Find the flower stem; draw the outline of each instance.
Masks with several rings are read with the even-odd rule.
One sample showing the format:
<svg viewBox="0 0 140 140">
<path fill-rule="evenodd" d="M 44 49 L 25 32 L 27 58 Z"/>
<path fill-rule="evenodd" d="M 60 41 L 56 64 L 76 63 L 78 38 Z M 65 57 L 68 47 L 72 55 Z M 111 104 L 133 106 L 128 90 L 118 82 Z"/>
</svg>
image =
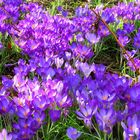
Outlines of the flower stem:
<svg viewBox="0 0 140 140">
<path fill-rule="evenodd" d="M 102 22 L 108 29 L 115 39 L 116 41 L 122 49 L 124 54 L 126 54 L 129 59 L 133 65 L 136 71 L 136 73 L 140 74 L 140 72 L 136 65 L 135 64 L 134 60 L 133 59 L 128 53 L 122 44 L 121 44 L 116 35 L 110 28 L 108 24 L 107 24 L 105 20 L 103 20 L 101 16 L 97 13 L 96 12 L 93 8 L 92 10 L 94 13 Z"/>
</svg>

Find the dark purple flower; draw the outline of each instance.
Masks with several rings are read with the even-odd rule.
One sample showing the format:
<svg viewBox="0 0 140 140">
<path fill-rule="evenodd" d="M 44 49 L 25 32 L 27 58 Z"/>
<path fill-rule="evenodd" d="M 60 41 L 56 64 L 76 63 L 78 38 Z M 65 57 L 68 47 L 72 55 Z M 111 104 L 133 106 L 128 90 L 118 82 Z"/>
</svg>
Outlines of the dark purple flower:
<svg viewBox="0 0 140 140">
<path fill-rule="evenodd" d="M 36 121 L 40 126 L 42 124 L 45 118 L 45 113 L 43 112 L 34 112 L 33 115 L 33 120 L 37 120 Z M 39 111 L 40 111 L 40 110 L 39 109 Z"/>
<path fill-rule="evenodd" d="M 13 81 L 12 80 L 7 78 L 8 77 L 3 76 L 2 79 L 2 83 L 5 89 L 6 88 L 7 89 L 12 87 L 13 83 Z"/>
<path fill-rule="evenodd" d="M 8 98 L 6 97 L 1 97 L 0 100 L 0 113 L 8 113 L 8 110 L 9 112 L 11 105 L 10 107 L 10 102 Z"/>
<path fill-rule="evenodd" d="M 136 101 L 134 102 L 138 101 L 139 103 L 140 99 L 140 85 L 134 85 L 134 86 L 130 88 L 127 92 L 129 93 L 132 100 L 132 101 Z"/>
<path fill-rule="evenodd" d="M 79 85 L 82 79 L 81 79 L 80 75 L 76 74 L 72 74 L 74 75 L 69 75 L 65 77 L 65 81 L 68 82 L 68 85 L 70 89 L 74 91 Z"/>
<path fill-rule="evenodd" d="M 108 23 L 113 23 L 115 20 L 115 15 L 114 17 L 113 12 L 111 8 L 106 8 L 102 13 L 101 17 Z"/>
<path fill-rule="evenodd" d="M 108 29 L 104 24 L 100 24 L 99 27 L 98 32 L 97 32 L 100 37 L 104 37 L 109 35 L 110 33 Z"/>
<path fill-rule="evenodd" d="M 106 67 L 104 65 L 100 64 L 96 65 L 95 66 L 95 77 L 98 79 L 102 79 L 105 73 L 106 69 Z"/>
<path fill-rule="evenodd" d="M 127 37 L 129 36 L 119 36 L 118 38 L 120 42 L 123 46 L 126 46 L 130 41 L 131 40 Z"/>
<path fill-rule="evenodd" d="M 50 117 L 53 122 L 55 122 L 60 119 L 61 115 L 61 111 L 59 110 L 50 110 L 49 113 Z"/>
<path fill-rule="evenodd" d="M 62 11 L 62 6 L 58 6 L 57 9 L 58 11 Z"/>
<path fill-rule="evenodd" d="M 63 10 L 62 13 L 63 16 L 66 17 L 68 16 L 68 12 Z"/>
<path fill-rule="evenodd" d="M 69 127 L 67 130 L 67 135 L 71 140 L 75 140 L 80 137 L 81 133 L 77 131 L 78 130 L 72 127 Z"/>
<path fill-rule="evenodd" d="M 127 34 L 128 34 L 134 31 L 135 27 L 133 24 L 128 23 L 124 23 L 123 27 L 123 31 Z"/>
<path fill-rule="evenodd" d="M 116 33 L 117 33 L 118 36 L 126 36 L 126 34 L 124 30 L 118 29 Z"/>
<path fill-rule="evenodd" d="M 14 128 L 18 130 L 22 129 L 21 128 L 25 129 L 29 129 L 31 125 L 31 121 L 32 122 L 30 117 L 26 119 L 19 119 L 17 125 L 15 122 L 13 125 Z"/>
<path fill-rule="evenodd" d="M 17 109 L 17 115 L 21 118 L 28 118 L 31 113 L 31 112 L 30 108 L 26 105 L 22 106 L 18 106 Z"/>
<path fill-rule="evenodd" d="M 20 129 L 20 131 L 19 132 L 15 132 L 15 134 L 14 134 L 16 139 L 19 138 L 21 139 L 19 140 L 27 140 L 31 139 L 34 134 L 34 132 L 30 129 L 26 129 L 28 128 L 24 129 Z"/>
<path fill-rule="evenodd" d="M 134 46 L 135 48 L 140 49 L 140 28 L 139 31 L 134 38 Z"/>
</svg>

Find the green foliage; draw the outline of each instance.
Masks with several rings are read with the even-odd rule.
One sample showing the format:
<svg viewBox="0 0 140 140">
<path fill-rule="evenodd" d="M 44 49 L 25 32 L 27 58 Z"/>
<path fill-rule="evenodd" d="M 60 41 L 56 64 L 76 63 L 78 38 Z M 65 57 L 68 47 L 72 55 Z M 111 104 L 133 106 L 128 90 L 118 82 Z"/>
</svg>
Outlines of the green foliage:
<svg viewBox="0 0 140 140">
<path fill-rule="evenodd" d="M 3 45 L 3 48 L 1 48 L 0 53 L 0 76 L 3 75 L 12 75 L 13 71 L 14 70 L 12 70 L 19 58 L 21 58 L 20 49 L 13 41 L 11 37 L 7 34 L 4 35 L 0 34 L 0 39 Z M 8 66 L 6 67 L 7 64 L 10 64 L 9 68 Z"/>
</svg>

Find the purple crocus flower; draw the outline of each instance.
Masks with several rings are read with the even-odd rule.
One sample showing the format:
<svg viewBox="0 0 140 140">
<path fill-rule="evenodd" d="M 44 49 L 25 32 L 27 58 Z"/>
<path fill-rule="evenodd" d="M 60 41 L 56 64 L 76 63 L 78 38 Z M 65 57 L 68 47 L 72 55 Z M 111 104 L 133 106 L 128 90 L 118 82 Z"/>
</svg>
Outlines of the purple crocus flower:
<svg viewBox="0 0 140 140">
<path fill-rule="evenodd" d="M 53 122 L 55 122 L 59 119 L 61 115 L 61 111 L 59 110 L 50 110 L 49 113 L 50 117 Z"/>
<path fill-rule="evenodd" d="M 95 65 L 95 75 L 96 79 L 103 79 L 103 77 L 105 73 L 106 67 L 104 65 L 100 64 L 99 65 Z"/>
<path fill-rule="evenodd" d="M 77 131 L 78 130 L 72 127 L 69 127 L 67 130 L 67 135 L 71 140 L 75 140 L 80 137 L 81 133 Z"/>
<path fill-rule="evenodd" d="M 72 101 L 70 97 L 66 94 L 61 95 L 63 94 L 57 94 L 56 99 L 57 105 L 61 108 L 66 108 L 72 106 Z"/>
<path fill-rule="evenodd" d="M 136 101 L 140 101 L 140 85 L 135 85 L 129 89 L 128 92 L 129 93 L 132 100 L 136 102 Z"/>
<path fill-rule="evenodd" d="M 76 38 L 78 42 L 80 42 L 84 41 L 83 35 L 80 33 L 76 35 Z"/>
<path fill-rule="evenodd" d="M 74 51 L 76 56 L 79 56 L 81 60 L 81 58 L 83 58 L 87 59 L 91 58 L 94 54 L 92 50 L 90 50 L 92 49 L 84 45 L 78 45 L 75 49 Z"/>
<path fill-rule="evenodd" d="M 130 38 L 129 40 L 128 36 L 122 36 L 122 35 L 118 37 L 119 40 L 122 45 L 125 46 L 130 42 Z"/>
<path fill-rule="evenodd" d="M 17 115 L 21 118 L 28 118 L 31 113 L 31 112 L 30 108 L 26 105 L 24 106 L 18 106 L 17 109 Z"/>
<path fill-rule="evenodd" d="M 128 23 L 124 23 L 123 27 L 123 31 L 127 34 L 128 34 L 134 31 L 135 27 L 133 24 Z"/>
<path fill-rule="evenodd" d="M 1 133 L 0 134 L 0 140 L 12 140 L 12 135 L 8 135 L 6 129 L 3 129 Z"/>
<path fill-rule="evenodd" d="M 134 46 L 135 48 L 140 49 L 140 28 L 139 31 L 134 38 Z"/>
<path fill-rule="evenodd" d="M 99 25 L 98 34 L 101 38 L 102 37 L 108 36 L 110 33 L 108 29 L 104 24 L 101 24 Z"/>
<path fill-rule="evenodd" d="M 62 11 L 63 7 L 62 9 L 62 6 L 58 6 L 57 9 L 58 11 Z"/>
<path fill-rule="evenodd" d="M 132 116 L 134 117 L 129 117 L 127 120 L 127 124 L 126 126 L 124 122 L 121 122 L 121 124 L 124 130 L 123 137 L 124 135 L 124 140 L 135 140 L 133 139 L 138 140 L 139 140 L 140 136 L 140 122 L 137 115 Z"/>
<path fill-rule="evenodd" d="M 8 112 L 10 109 L 10 102 L 8 98 L 6 97 L 1 97 L 0 100 L 0 113 L 8 113 Z"/>
<path fill-rule="evenodd" d="M 100 38 L 100 37 L 93 33 L 86 33 L 86 36 L 85 36 L 88 41 L 93 44 L 95 44 L 99 42 Z"/>
<path fill-rule="evenodd" d="M 62 13 L 63 16 L 66 17 L 68 16 L 68 12 L 63 10 Z"/>
<path fill-rule="evenodd" d="M 97 107 L 97 102 L 94 100 L 89 100 L 87 104 L 80 106 L 80 111 L 76 111 L 76 115 L 77 114 L 79 119 L 84 121 L 84 122 L 87 126 L 91 126 L 92 125 L 92 121 L 91 120 L 93 116 L 97 111 L 98 105 Z"/>
<path fill-rule="evenodd" d="M 6 89 L 11 88 L 13 84 L 13 81 L 12 80 L 7 78 L 8 77 L 3 76 L 2 79 L 2 83 L 5 88 Z"/>
<path fill-rule="evenodd" d="M 115 111 L 111 108 L 110 109 L 106 109 L 102 108 L 103 109 L 99 109 L 101 110 L 95 114 L 97 123 L 98 123 L 100 129 L 107 133 L 110 133 L 114 124 L 115 124 L 116 120 L 116 115 Z"/>
<path fill-rule="evenodd" d="M 78 62 L 77 61 L 77 66 L 84 74 L 84 76 L 88 77 L 92 71 L 93 72 L 95 69 L 95 65 L 93 64 L 94 65 L 89 65 L 89 64 L 85 62 L 86 63 Z"/>
<path fill-rule="evenodd" d="M 46 96 L 40 96 L 42 97 L 38 97 L 34 98 L 34 102 L 33 103 L 36 109 L 39 109 L 43 111 L 46 110 L 47 107 L 49 103 L 48 102 L 46 98 L 44 97 Z"/>
<path fill-rule="evenodd" d="M 19 118 L 18 123 L 13 123 L 14 130 L 15 129 L 20 130 L 21 128 L 26 129 L 30 128 L 32 120 L 32 118 L 30 117 L 27 119 L 20 119 Z"/>
<path fill-rule="evenodd" d="M 116 95 L 116 93 L 109 92 L 108 90 L 97 90 L 96 95 L 98 99 L 101 103 L 108 103 L 112 104 L 115 99 Z"/>
<path fill-rule="evenodd" d="M 42 124 L 45 118 L 45 113 L 43 112 L 34 112 L 33 117 L 34 115 L 34 120 L 36 120 L 36 121 L 40 126 Z"/>
<path fill-rule="evenodd" d="M 27 140 L 31 139 L 34 134 L 34 132 L 30 129 L 26 129 L 28 128 L 24 129 L 20 129 L 20 131 L 18 132 L 14 132 L 16 133 L 12 135 L 16 135 L 14 136 L 15 138 L 16 139 L 20 138 L 20 140 Z"/>
</svg>

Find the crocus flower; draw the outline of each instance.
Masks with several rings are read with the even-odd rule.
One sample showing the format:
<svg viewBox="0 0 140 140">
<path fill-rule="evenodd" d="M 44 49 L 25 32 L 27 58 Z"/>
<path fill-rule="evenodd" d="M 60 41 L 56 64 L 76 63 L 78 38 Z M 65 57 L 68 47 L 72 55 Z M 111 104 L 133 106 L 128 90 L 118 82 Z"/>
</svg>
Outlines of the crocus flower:
<svg viewBox="0 0 140 140">
<path fill-rule="evenodd" d="M 93 72 L 94 69 L 95 71 L 95 65 L 93 64 L 94 65 L 89 65 L 89 64 L 85 62 L 86 63 L 78 62 L 77 63 L 77 67 L 83 72 L 86 77 L 88 77 L 89 76 L 91 72 Z"/>
<path fill-rule="evenodd" d="M 58 6 L 57 9 L 58 11 L 62 11 L 63 7 L 62 9 L 62 6 Z"/>
<path fill-rule="evenodd" d="M 77 138 L 79 138 L 81 134 L 81 133 L 77 131 L 78 130 L 72 127 L 69 127 L 67 130 L 67 136 L 72 140 L 77 140 Z"/>
<path fill-rule="evenodd" d="M 78 42 L 80 42 L 84 41 L 83 35 L 80 33 L 76 35 L 76 38 Z"/>
<path fill-rule="evenodd" d="M 124 23 L 123 28 L 124 32 L 127 34 L 128 34 L 134 31 L 135 28 L 133 24 L 128 23 Z"/>
<path fill-rule="evenodd" d="M 28 118 L 31 113 L 31 111 L 29 107 L 30 106 L 24 105 L 26 106 L 18 106 L 17 109 L 17 115 L 21 118 Z"/>
<path fill-rule="evenodd" d="M 10 102 L 8 98 L 6 97 L 1 97 L 0 100 L 0 113 L 8 113 L 8 112 L 10 109 Z"/>
<path fill-rule="evenodd" d="M 56 99 L 57 105 L 61 108 L 62 108 L 66 107 L 64 108 L 69 107 L 72 105 L 72 101 L 70 97 L 66 94 L 61 95 L 63 94 L 58 94 L 56 95 Z"/>
<path fill-rule="evenodd" d="M 135 85 L 129 89 L 128 92 L 129 93 L 132 100 L 136 102 L 137 100 L 139 103 L 140 99 L 140 85 Z"/>
<path fill-rule="evenodd" d="M 0 140 L 12 140 L 12 135 L 8 135 L 6 129 L 3 129 L 1 133 L 0 134 Z"/>
<path fill-rule="evenodd" d="M 114 124 L 115 124 L 116 120 L 116 115 L 115 111 L 111 108 L 110 109 L 106 109 L 102 108 L 99 112 L 97 112 L 95 116 L 96 116 L 96 119 L 100 129 L 106 133 L 110 133 L 112 129 Z"/>
<path fill-rule="evenodd" d="M 84 120 L 84 122 L 87 126 L 91 126 L 92 125 L 92 121 L 91 120 L 93 116 L 97 111 L 98 105 L 97 107 L 97 102 L 93 100 L 89 100 L 89 102 L 87 104 L 80 106 L 80 110 L 75 112 L 77 113 L 75 114 L 77 114 L 79 119 L 82 120 Z"/>
<path fill-rule="evenodd" d="M 140 49 L 140 28 L 139 31 L 134 38 L 134 46 L 135 48 Z"/>
<path fill-rule="evenodd" d="M 106 67 L 104 65 L 100 64 L 99 65 L 95 65 L 95 75 L 96 79 L 102 79 L 105 73 Z"/>
<path fill-rule="evenodd" d="M 62 13 L 63 16 L 66 17 L 68 16 L 68 12 L 63 10 Z"/>
<path fill-rule="evenodd" d="M 45 97 L 46 96 L 40 96 L 42 97 L 38 97 L 34 98 L 33 105 L 34 103 L 35 108 L 43 111 L 46 110 L 47 106 L 48 106 L 49 102 Z"/>
<path fill-rule="evenodd" d="M 105 103 L 111 102 L 109 103 L 112 104 L 115 99 L 116 94 L 108 91 L 109 90 L 97 90 L 96 95 L 99 101 L 104 104 Z"/>
<path fill-rule="evenodd" d="M 61 115 L 61 111 L 59 110 L 50 110 L 49 113 L 50 117 L 53 122 L 55 122 L 59 119 Z"/>
<path fill-rule="evenodd" d="M 13 81 L 12 80 L 7 78 L 8 77 L 3 76 L 2 79 L 2 83 L 5 88 L 6 89 L 11 88 L 13 84 Z"/>
<path fill-rule="evenodd" d="M 45 113 L 40 111 L 38 112 L 34 112 L 33 117 L 35 121 L 36 119 L 36 121 L 40 126 L 42 124 L 45 118 Z"/>
<path fill-rule="evenodd" d="M 127 120 L 127 125 L 123 122 L 121 122 L 121 124 L 124 130 L 123 137 L 124 135 L 124 140 L 131 140 L 136 139 L 134 140 L 139 140 L 140 134 L 140 122 L 138 117 L 137 116 L 137 115 L 132 116 L 134 117 L 129 117 Z"/>
<path fill-rule="evenodd" d="M 101 37 L 104 37 L 110 34 L 109 30 L 108 29 L 104 24 L 100 24 L 99 27 L 98 31 L 98 35 Z"/>
<path fill-rule="evenodd" d="M 87 33 L 85 37 L 86 37 L 86 38 L 90 43 L 95 44 L 99 42 L 100 38 L 100 37 L 93 33 Z"/>
<path fill-rule="evenodd" d="M 123 46 L 126 46 L 130 41 L 131 40 L 127 37 L 129 36 L 119 36 L 118 38 L 120 42 Z"/>
</svg>

